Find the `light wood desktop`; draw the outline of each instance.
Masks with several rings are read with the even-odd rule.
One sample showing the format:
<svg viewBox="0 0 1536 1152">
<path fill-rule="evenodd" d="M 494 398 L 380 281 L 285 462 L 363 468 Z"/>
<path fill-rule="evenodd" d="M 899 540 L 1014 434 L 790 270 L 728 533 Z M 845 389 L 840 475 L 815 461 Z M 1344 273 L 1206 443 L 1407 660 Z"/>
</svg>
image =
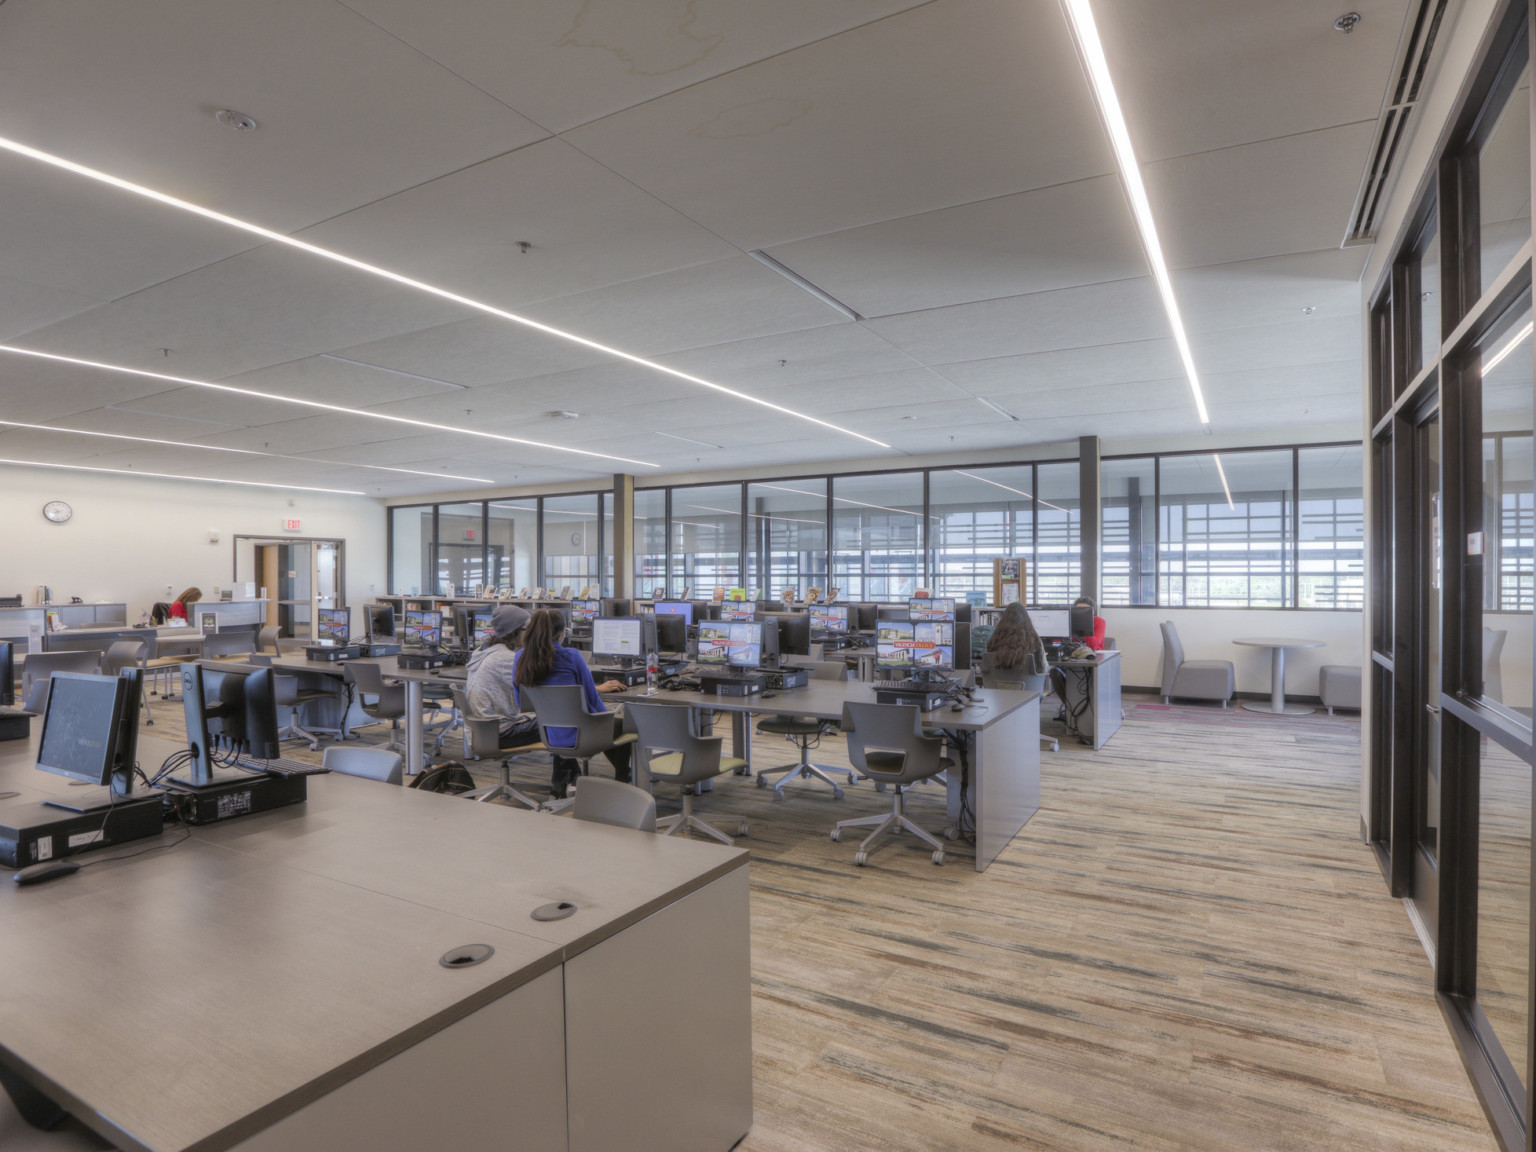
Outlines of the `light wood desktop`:
<svg viewBox="0 0 1536 1152">
<path fill-rule="evenodd" d="M 572 821 L 335 775 L 311 777 L 307 803 L 192 830 L 168 827 L 162 838 L 99 850 L 100 858 L 157 848 L 31 888 L 0 880 L 0 997 L 5 1021 L 0 1060 L 122 1150 L 268 1152 L 416 1152 L 421 1148 L 726 1152 L 752 1124 L 747 854 L 739 850 Z M 67 781 L 32 770 L 35 742 L 0 745 L 0 781 L 30 797 L 68 791 Z M 450 970 L 438 958 L 466 944 L 490 944 L 495 955 L 476 966 Z M 560 900 L 578 906 L 570 918 L 544 923 L 529 918 L 533 908 Z M 139 762 L 151 772 L 176 745 L 145 739 Z"/>
</svg>

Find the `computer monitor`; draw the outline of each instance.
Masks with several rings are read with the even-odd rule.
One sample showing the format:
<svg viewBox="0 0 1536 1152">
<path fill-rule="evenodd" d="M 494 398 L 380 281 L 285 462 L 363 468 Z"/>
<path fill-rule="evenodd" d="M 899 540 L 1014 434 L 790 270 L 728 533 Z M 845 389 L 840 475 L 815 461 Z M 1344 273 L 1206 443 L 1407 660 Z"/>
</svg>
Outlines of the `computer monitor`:
<svg viewBox="0 0 1536 1152">
<path fill-rule="evenodd" d="M 955 668 L 955 627 L 952 622 L 930 621 L 887 621 L 880 622 L 877 634 L 876 663 L 877 667 L 915 671 L 927 668 L 950 669 Z"/>
<path fill-rule="evenodd" d="M 366 608 L 368 637 L 370 642 L 393 641 L 395 634 L 395 611 L 392 605 L 385 604 L 368 604 Z"/>
<path fill-rule="evenodd" d="M 404 647 L 422 649 L 436 649 L 441 644 L 442 612 L 412 609 L 407 609 L 404 614 L 404 623 L 402 641 Z"/>
<path fill-rule="evenodd" d="M 632 601 L 628 598 L 616 598 L 608 597 L 601 600 L 601 608 L 598 615 L 617 618 L 630 616 L 632 612 Z"/>
<path fill-rule="evenodd" d="M 955 622 L 955 600 L 951 598 L 910 598 L 908 604 L 908 617 L 914 621 L 940 621 Z"/>
<path fill-rule="evenodd" d="M 15 681 L 14 658 L 14 646 L 12 641 L 0 641 L 0 706 L 14 706 L 15 702 L 14 685 Z"/>
<path fill-rule="evenodd" d="M 877 629 L 879 605 L 872 602 L 861 602 L 856 605 L 857 617 L 856 629 L 865 632 L 870 632 Z"/>
<path fill-rule="evenodd" d="M 809 616 L 812 633 L 846 633 L 849 628 L 849 606 L 843 605 L 833 606 L 817 605 L 810 608 Z"/>
<path fill-rule="evenodd" d="M 746 601 L 723 601 L 720 606 L 720 619 L 726 621 L 749 621 L 755 619 L 757 607 L 756 602 Z"/>
<path fill-rule="evenodd" d="M 594 656 L 635 660 L 644 658 L 650 651 L 657 651 L 656 618 L 652 617 L 599 617 L 593 621 L 592 652 Z"/>
<path fill-rule="evenodd" d="M 322 608 L 317 610 L 317 637 L 323 642 L 329 642 L 336 646 L 345 646 L 350 638 L 350 608 Z"/>
<path fill-rule="evenodd" d="M 654 614 L 658 616 L 667 615 L 677 615 L 683 617 L 686 624 L 692 624 L 694 620 L 692 603 L 687 601 L 657 601 L 654 605 Z"/>
<path fill-rule="evenodd" d="M 777 613 L 769 615 L 766 619 L 777 624 L 777 645 L 780 655 L 809 657 L 812 631 L 812 621 L 809 614 L 802 612 L 795 613 Z"/>
<path fill-rule="evenodd" d="M 750 668 L 762 667 L 777 655 L 769 651 L 776 647 L 777 629 L 774 621 L 722 621 L 704 621 L 698 627 L 697 661 L 704 665 Z M 774 642 L 767 641 L 770 635 Z"/>
<path fill-rule="evenodd" d="M 176 781 L 196 787 L 211 784 L 220 759 L 239 756 L 255 759 L 276 759 L 281 755 L 274 675 L 272 668 L 238 669 L 185 664 L 182 681 L 187 738 L 192 771 Z"/>
<path fill-rule="evenodd" d="M 143 692 L 142 671 L 133 667 L 120 676 L 57 672 L 50 678 L 36 768 L 98 786 L 100 790 L 71 792 L 48 803 L 80 812 L 106 808 L 132 794 L 138 730 L 138 703 Z"/>
<path fill-rule="evenodd" d="M 1072 606 L 1069 611 L 1069 619 L 1070 635 L 1080 637 L 1091 637 L 1094 633 L 1095 608 L 1092 600 L 1086 597 L 1080 597 Z"/>
<path fill-rule="evenodd" d="M 571 616 L 573 624 L 589 625 L 601 612 L 601 601 L 593 599 L 573 601 L 571 607 Z"/>
<path fill-rule="evenodd" d="M 471 631 L 472 641 L 476 646 L 482 645 L 494 638 L 495 632 L 492 622 L 492 613 L 488 611 L 478 611 L 473 614 Z"/>
<path fill-rule="evenodd" d="M 1070 617 L 1070 610 L 1065 608 L 1029 608 L 1028 613 L 1037 633 L 1044 639 L 1065 638 L 1071 636 Z"/>
<path fill-rule="evenodd" d="M 657 652 L 684 653 L 687 649 L 688 620 L 684 615 L 673 613 L 659 613 L 651 617 L 657 631 Z"/>
</svg>

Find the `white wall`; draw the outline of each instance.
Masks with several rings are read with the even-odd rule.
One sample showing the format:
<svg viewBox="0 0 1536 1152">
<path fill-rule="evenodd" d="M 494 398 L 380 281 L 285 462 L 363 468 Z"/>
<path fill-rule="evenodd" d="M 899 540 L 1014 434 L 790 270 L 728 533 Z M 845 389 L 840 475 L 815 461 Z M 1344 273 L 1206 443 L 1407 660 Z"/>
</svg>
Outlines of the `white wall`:
<svg viewBox="0 0 1536 1152">
<path fill-rule="evenodd" d="M 302 530 L 291 536 L 343 538 L 349 604 L 358 605 L 385 587 L 385 510 L 380 502 L 367 498 L 42 469 L 2 467 L 0 479 L 0 594 L 20 593 L 30 605 L 36 585 L 50 585 L 56 600 L 126 601 L 130 623 L 154 603 L 195 584 L 211 597 L 213 588 L 232 586 L 235 533 L 282 537 L 283 519 L 299 518 Z M 56 499 L 70 503 L 75 513 L 66 524 L 52 524 L 41 515 L 43 504 Z M 220 533 L 219 544 L 209 543 L 210 530 Z"/>
<path fill-rule="evenodd" d="M 1122 681 L 1127 686 L 1152 687 L 1160 686 L 1162 646 L 1160 623 L 1174 621 L 1187 659 L 1221 659 L 1233 661 L 1238 692 L 1268 693 L 1271 681 L 1271 650 L 1233 644 L 1235 638 L 1260 637 L 1302 638 L 1325 641 L 1326 648 L 1287 651 L 1286 683 L 1289 694 L 1317 697 L 1319 668 L 1324 664 L 1362 665 L 1362 617 L 1360 612 L 1244 609 L 1103 608 L 1099 610 L 1122 653 Z"/>
</svg>

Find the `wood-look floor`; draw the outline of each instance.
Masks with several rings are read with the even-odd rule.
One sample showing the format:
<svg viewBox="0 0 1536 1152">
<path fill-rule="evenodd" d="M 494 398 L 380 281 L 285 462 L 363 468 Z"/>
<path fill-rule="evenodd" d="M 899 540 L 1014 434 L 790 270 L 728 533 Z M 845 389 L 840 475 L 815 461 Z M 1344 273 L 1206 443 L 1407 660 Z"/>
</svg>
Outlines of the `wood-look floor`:
<svg viewBox="0 0 1536 1152">
<path fill-rule="evenodd" d="M 1282 718 L 1126 697 L 1126 725 L 1098 754 L 1074 744 L 1043 754 L 1043 808 L 991 869 L 978 875 L 963 844 L 941 868 L 906 837 L 876 850 L 867 869 L 853 867 L 854 837 L 835 844 L 826 835 L 834 820 L 883 811 L 889 800 L 861 783 L 839 802 L 819 783 L 794 784 L 783 803 L 741 778 L 724 778 L 696 809 L 750 817 L 754 983 L 755 1122 L 741 1152 L 891 1150 L 1399 1150 L 1491 1152 L 1496 1148 L 1431 995 L 1431 971 L 1400 902 L 1388 896 L 1373 858 L 1359 840 L 1359 718 Z M 944 822 L 941 790 L 919 788 L 907 806 L 913 819 L 936 830 Z M 758 766 L 793 759 L 788 744 L 757 736 Z M 547 780 L 547 767 L 532 758 L 514 773 L 529 783 Z M 841 740 L 829 738 L 814 758 L 846 765 Z M 180 726 L 164 706 L 154 734 L 171 737 Z"/>
</svg>

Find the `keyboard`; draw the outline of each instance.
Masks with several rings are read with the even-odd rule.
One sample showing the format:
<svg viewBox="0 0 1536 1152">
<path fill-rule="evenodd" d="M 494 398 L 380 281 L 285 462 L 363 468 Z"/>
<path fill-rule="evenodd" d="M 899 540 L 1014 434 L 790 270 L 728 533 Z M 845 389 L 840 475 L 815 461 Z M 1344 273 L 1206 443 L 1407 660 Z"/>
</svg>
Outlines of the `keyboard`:
<svg viewBox="0 0 1536 1152">
<path fill-rule="evenodd" d="M 241 758 L 236 763 L 237 767 L 250 771 L 262 771 L 286 777 L 314 775 L 330 772 L 322 766 L 279 757 L 268 760 L 252 758 Z"/>
</svg>

